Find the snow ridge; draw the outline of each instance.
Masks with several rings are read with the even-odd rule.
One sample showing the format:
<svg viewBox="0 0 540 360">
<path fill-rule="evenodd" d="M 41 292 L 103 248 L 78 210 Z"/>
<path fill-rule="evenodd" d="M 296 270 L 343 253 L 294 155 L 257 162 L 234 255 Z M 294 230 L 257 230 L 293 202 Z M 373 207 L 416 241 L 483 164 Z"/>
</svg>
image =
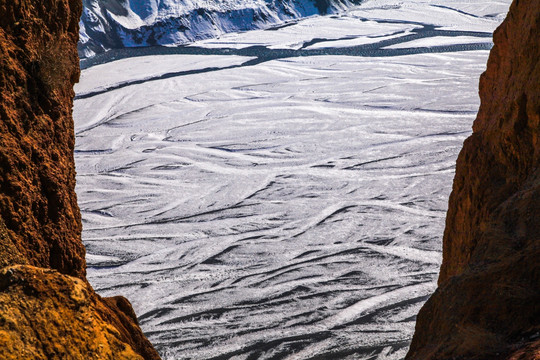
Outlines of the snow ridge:
<svg viewBox="0 0 540 360">
<path fill-rule="evenodd" d="M 272 27 L 296 19 L 313 15 L 334 13 L 361 2 L 363 0 L 237 0 L 231 1 L 215 0 L 83 0 L 84 8 L 80 23 L 80 31 L 79 54 L 82 59 L 113 48 L 136 47 L 159 45 L 181 45 L 197 40 L 216 37 L 225 33 Z"/>
</svg>

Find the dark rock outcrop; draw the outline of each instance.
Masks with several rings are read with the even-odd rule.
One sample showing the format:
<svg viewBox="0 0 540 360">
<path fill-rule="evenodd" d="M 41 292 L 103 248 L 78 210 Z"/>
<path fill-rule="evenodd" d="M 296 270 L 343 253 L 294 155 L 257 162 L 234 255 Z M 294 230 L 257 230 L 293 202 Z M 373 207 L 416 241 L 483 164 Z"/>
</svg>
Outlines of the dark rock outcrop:
<svg viewBox="0 0 540 360">
<path fill-rule="evenodd" d="M 85 250 L 81 240 L 81 220 L 75 192 L 74 133 L 72 115 L 73 85 L 79 78 L 79 61 L 77 53 L 78 23 L 82 8 L 80 0 L 0 0 L 0 270 L 0 359 L 44 359 L 48 358 L 101 359 L 159 359 L 158 354 L 142 333 L 130 304 L 126 299 L 119 297 L 104 299 L 96 294 L 86 280 Z"/>
<path fill-rule="evenodd" d="M 437 290 L 419 313 L 415 333 L 407 359 L 540 359 L 540 1 L 514 0 L 506 19 L 494 34 L 494 47 L 491 52 L 486 71 L 480 79 L 481 106 L 473 127 L 473 134 L 466 140 L 458 159 L 452 194 L 450 199 L 443 244 L 443 261 Z"/>
</svg>

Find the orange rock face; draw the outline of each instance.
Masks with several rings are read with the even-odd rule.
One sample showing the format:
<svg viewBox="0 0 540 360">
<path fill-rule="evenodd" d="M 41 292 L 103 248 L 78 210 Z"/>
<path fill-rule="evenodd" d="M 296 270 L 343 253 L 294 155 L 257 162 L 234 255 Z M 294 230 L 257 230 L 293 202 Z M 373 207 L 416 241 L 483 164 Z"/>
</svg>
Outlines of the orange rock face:
<svg viewBox="0 0 540 360">
<path fill-rule="evenodd" d="M 102 304 L 87 283 L 77 278 L 60 274 L 54 270 L 19 265 L 11 267 L 6 267 L 0 270 L 0 355 L 1 359 L 59 359 L 63 358 L 82 359 L 143 359 L 143 357 L 135 353 L 132 347 L 122 340 L 119 331 L 100 314 Z"/>
<path fill-rule="evenodd" d="M 125 298 L 120 297 L 104 299 L 96 294 L 87 282 L 77 278 L 61 274 L 54 270 L 24 265 L 15 265 L 0 269 L 0 359 L 7 359 L 159 359 L 158 355 L 145 338 L 139 328 L 131 306 Z"/>
<path fill-rule="evenodd" d="M 78 23 L 82 8 L 80 0 L 0 0 L 0 279 L 0 359 L 160 359 L 158 354 L 142 333 L 130 303 L 122 297 L 103 299 L 96 294 L 86 280 L 85 250 L 81 240 L 81 220 L 75 192 L 74 133 L 72 115 L 73 85 L 79 78 L 79 60 L 77 55 Z"/>
<path fill-rule="evenodd" d="M 473 127 L 473 134 L 466 141 L 458 159 L 452 194 L 450 199 L 443 242 L 443 260 L 439 281 L 439 288 L 419 313 L 415 334 L 407 359 L 540 359 L 540 95 L 540 1 L 514 1 L 506 19 L 494 34 L 494 46 L 489 57 L 487 69 L 480 79 L 481 106 Z"/>
</svg>

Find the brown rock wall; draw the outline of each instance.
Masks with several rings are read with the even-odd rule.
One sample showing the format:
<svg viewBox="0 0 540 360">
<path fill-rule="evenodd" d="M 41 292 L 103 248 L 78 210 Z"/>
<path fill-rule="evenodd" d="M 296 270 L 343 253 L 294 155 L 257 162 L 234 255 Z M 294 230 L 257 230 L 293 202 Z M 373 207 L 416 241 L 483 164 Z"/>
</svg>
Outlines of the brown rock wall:
<svg viewBox="0 0 540 360">
<path fill-rule="evenodd" d="M 86 280 L 85 250 L 81 240 L 81 220 L 75 192 L 74 133 L 72 115 L 73 85 L 79 78 L 79 60 L 77 55 L 78 23 L 82 8 L 80 0 L 0 0 L 0 359 L 160 359 L 158 354 L 142 333 L 130 303 L 123 297 L 102 298 L 96 294 Z"/>
<path fill-rule="evenodd" d="M 79 72 L 78 59 L 75 47 L 78 39 L 78 21 L 82 8 L 80 1 L 56 0 L 31 1 L 0 0 L 0 116 L 0 219 L 11 242 L 28 263 L 37 266 L 54 268 L 62 273 L 85 278 L 85 251 L 80 239 L 81 227 L 80 215 L 75 194 L 74 141 L 73 121 L 71 115 L 74 82 L 78 80 Z"/>
<path fill-rule="evenodd" d="M 415 333 L 407 359 L 540 359 L 540 99 L 540 1 L 514 0 L 506 19 L 493 35 L 495 45 L 490 54 L 486 71 L 480 79 L 481 104 L 471 137 L 466 140 L 458 159 L 452 194 L 450 199 L 443 242 L 443 259 L 438 288 L 419 313 Z"/>
<path fill-rule="evenodd" d="M 490 54 L 487 71 L 480 78 L 480 90 L 481 104 L 477 118 L 473 126 L 474 133 L 465 143 L 457 163 L 457 169 L 451 197 L 443 243 L 443 262 L 438 284 L 462 272 L 469 263 L 486 229 L 486 223 L 499 206 L 521 188 L 538 165 L 540 157 L 539 121 L 540 91 L 540 28 L 539 1 L 518 1 L 513 4 L 505 21 L 494 33 L 495 45 Z M 532 228 L 528 226 L 527 231 L 532 232 Z M 524 234 L 515 234 L 523 238 Z"/>
</svg>

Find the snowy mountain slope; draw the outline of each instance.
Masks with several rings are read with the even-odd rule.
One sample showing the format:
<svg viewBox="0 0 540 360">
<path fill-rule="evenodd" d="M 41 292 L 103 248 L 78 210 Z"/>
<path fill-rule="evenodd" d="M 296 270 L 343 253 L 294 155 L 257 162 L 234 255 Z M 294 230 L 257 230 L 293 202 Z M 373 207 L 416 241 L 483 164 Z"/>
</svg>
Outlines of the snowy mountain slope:
<svg viewBox="0 0 540 360">
<path fill-rule="evenodd" d="M 290 20 L 317 14 L 324 14 L 340 11 L 362 0 L 236 0 L 232 1 L 216 0 L 83 0 L 84 9 L 80 24 L 80 34 L 79 53 L 81 57 L 88 57 L 112 48 L 133 47 L 153 45 L 178 45 L 201 39 L 215 37 L 224 33 L 270 27 Z"/>
</svg>

